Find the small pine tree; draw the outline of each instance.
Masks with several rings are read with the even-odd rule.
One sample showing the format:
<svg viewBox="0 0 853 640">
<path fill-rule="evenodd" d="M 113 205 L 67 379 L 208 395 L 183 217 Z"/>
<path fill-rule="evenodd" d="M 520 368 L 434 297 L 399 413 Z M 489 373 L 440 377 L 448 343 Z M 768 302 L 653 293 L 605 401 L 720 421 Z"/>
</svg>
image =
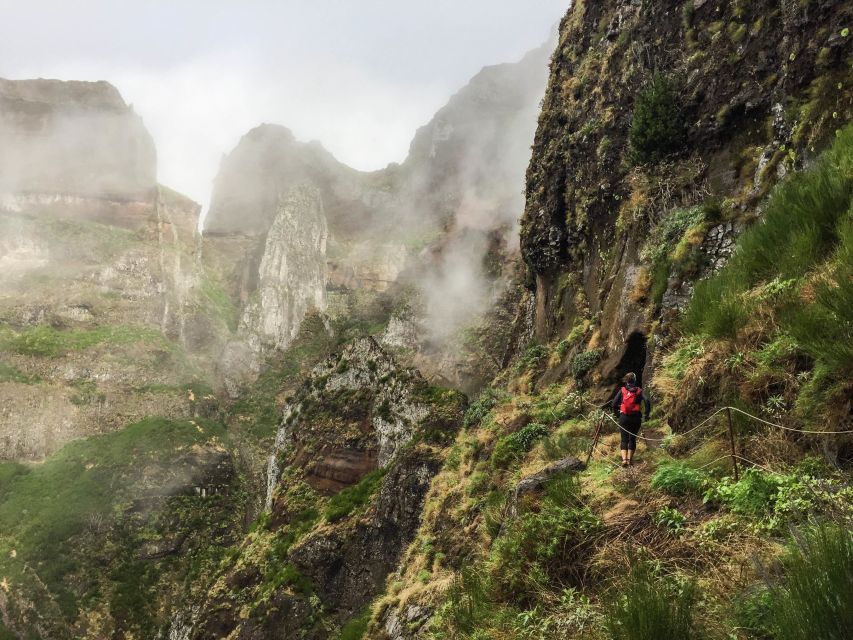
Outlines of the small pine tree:
<svg viewBox="0 0 853 640">
<path fill-rule="evenodd" d="M 654 162 L 682 148 L 685 130 L 684 121 L 677 95 L 671 81 L 663 74 L 655 73 L 636 98 L 629 135 L 634 159 L 639 162 Z"/>
</svg>

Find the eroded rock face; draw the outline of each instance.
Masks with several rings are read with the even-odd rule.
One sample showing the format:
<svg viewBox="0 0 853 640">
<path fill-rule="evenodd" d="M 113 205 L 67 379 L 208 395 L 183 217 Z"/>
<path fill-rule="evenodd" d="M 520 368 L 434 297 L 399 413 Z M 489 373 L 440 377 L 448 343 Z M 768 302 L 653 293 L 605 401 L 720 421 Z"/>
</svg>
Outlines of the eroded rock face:
<svg viewBox="0 0 853 640">
<path fill-rule="evenodd" d="M 109 197 L 121 200 L 150 200 L 156 181 L 156 154 L 153 142 L 138 116 L 126 104 L 115 87 L 106 82 L 67 82 L 56 80 L 0 80 L 0 192 L 28 194 L 62 194 L 81 197 Z"/>
<path fill-rule="evenodd" d="M 596 342 L 580 348 L 604 348 L 600 364 L 589 380 L 603 392 L 625 371 L 624 364 L 633 359 L 629 343 L 636 335 L 650 336 L 658 319 L 660 332 L 690 297 L 693 283 L 723 265 L 740 230 L 761 214 L 755 207 L 782 175 L 818 149 L 835 127 L 826 113 L 839 121 L 851 111 L 847 64 L 852 44 L 839 36 L 836 25 L 850 21 L 851 9 L 843 3 L 821 2 L 805 8 L 758 1 L 744 11 L 715 3 L 696 2 L 688 16 L 664 2 L 639 3 L 622 0 L 612 3 L 575 3 L 562 21 L 527 175 L 525 214 L 522 220 L 521 249 L 537 293 L 536 334 L 542 342 L 565 337 L 580 320 L 594 318 Z M 679 152 L 659 160 L 641 161 L 633 155 L 629 133 L 638 96 L 654 72 L 668 75 L 685 124 Z M 708 214 L 667 274 L 667 265 L 654 267 L 644 256 L 644 247 L 661 239 L 662 221 L 688 208 L 721 202 L 724 212 Z M 630 53 L 635 42 L 644 42 L 644 54 L 639 58 Z M 781 108 L 782 104 L 809 104 L 797 112 Z M 685 230 L 666 249 L 670 259 Z M 653 274 L 658 300 L 651 300 Z M 717 34 L 721 24 L 729 35 Z M 676 264 L 688 252 L 691 258 Z"/>
<path fill-rule="evenodd" d="M 265 247 L 259 266 L 257 291 L 243 310 L 239 329 L 247 336 L 258 352 L 268 349 L 285 349 L 295 336 L 304 317 L 311 310 L 324 312 L 326 305 L 326 247 L 328 228 L 319 193 L 314 187 L 296 186 L 280 198 L 276 217 L 266 237 Z"/>
<path fill-rule="evenodd" d="M 360 612 L 384 587 L 385 578 L 395 567 L 419 526 L 425 495 L 443 460 L 442 448 L 451 440 L 462 421 L 464 398 L 456 392 L 429 386 L 416 371 L 402 368 L 370 337 L 350 343 L 343 351 L 317 366 L 286 408 L 269 465 L 268 529 L 249 536 L 238 557 L 216 582 L 198 616 L 189 638 L 229 637 L 259 640 L 277 638 L 327 638 L 344 622 Z M 263 558 L 276 553 L 277 571 L 287 566 L 291 579 L 267 592 L 264 580 L 271 570 Z"/>
<path fill-rule="evenodd" d="M 434 408 L 421 396 L 426 384 L 417 372 L 401 369 L 373 338 L 363 338 L 351 343 L 340 355 L 335 355 L 315 368 L 299 396 L 285 408 L 283 423 L 279 431 L 269 465 L 268 478 L 273 491 L 267 496 L 267 505 L 275 510 L 275 486 L 283 469 L 294 464 L 303 469 L 306 482 L 321 493 L 330 494 L 355 483 L 370 471 L 387 466 L 414 435 L 417 427 L 423 424 Z"/>
</svg>

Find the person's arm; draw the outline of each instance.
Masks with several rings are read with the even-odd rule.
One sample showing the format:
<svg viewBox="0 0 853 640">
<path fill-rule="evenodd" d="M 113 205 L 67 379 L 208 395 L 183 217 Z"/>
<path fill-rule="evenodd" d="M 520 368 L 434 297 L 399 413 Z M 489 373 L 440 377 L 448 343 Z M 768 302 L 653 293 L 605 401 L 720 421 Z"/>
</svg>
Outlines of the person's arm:
<svg viewBox="0 0 853 640">
<path fill-rule="evenodd" d="M 622 393 L 621 388 L 617 393 L 612 402 L 612 408 L 614 412 L 618 413 L 621 405 L 622 399 Z"/>
<path fill-rule="evenodd" d="M 648 421 L 651 409 L 651 403 L 647 395 L 646 395 L 644 391 L 641 395 L 641 401 L 645 403 L 645 411 L 644 418 Z"/>
</svg>

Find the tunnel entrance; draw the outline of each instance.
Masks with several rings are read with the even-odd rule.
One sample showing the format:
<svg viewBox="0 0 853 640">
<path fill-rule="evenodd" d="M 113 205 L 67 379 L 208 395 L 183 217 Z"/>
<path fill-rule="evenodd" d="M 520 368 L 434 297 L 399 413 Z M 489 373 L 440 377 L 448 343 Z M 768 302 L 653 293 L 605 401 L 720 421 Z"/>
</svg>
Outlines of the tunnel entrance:
<svg viewBox="0 0 853 640">
<path fill-rule="evenodd" d="M 615 382 L 621 382 L 622 378 L 629 372 L 634 372 L 637 376 L 637 382 L 640 387 L 643 383 L 643 370 L 645 367 L 647 355 L 647 339 L 646 335 L 640 332 L 635 332 L 628 337 L 623 354 L 617 366 L 614 371 L 616 378 Z"/>
</svg>

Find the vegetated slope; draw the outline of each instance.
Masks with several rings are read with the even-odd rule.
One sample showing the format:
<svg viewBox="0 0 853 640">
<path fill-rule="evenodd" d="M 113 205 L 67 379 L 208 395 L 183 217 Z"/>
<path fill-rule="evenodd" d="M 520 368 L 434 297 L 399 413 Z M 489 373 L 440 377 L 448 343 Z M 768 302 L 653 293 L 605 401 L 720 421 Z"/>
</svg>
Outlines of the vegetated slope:
<svg viewBox="0 0 853 640">
<path fill-rule="evenodd" d="M 212 363 L 229 331 L 213 289 L 199 267 L 195 242 L 199 205 L 156 183 L 156 154 L 141 120 L 108 82 L 0 81 L 0 86 L 0 385 L 0 585 L 0 634 L 4 637 L 75 638 L 151 637 L 170 622 L 170 602 L 186 594 L 194 580 L 212 567 L 241 524 L 245 500 L 234 455 L 238 440 L 217 421 Z"/>
<path fill-rule="evenodd" d="M 281 156 L 293 151 L 297 177 L 264 213 L 267 227 L 196 240 L 197 205 L 153 182 L 155 157 L 141 123 L 109 84 L 45 82 L 3 84 L 15 100 L 2 102 L 3 135 L 44 166 L 33 175 L 2 183 L 0 259 L 7 268 L 0 280 L 0 392 L 5 458 L 40 461 L 38 465 L 9 463 L 3 474 L 0 508 L 4 513 L 1 634 L 13 637 L 151 637 L 158 633 L 189 633 L 212 580 L 230 570 L 241 550 L 232 546 L 263 508 L 267 484 L 263 476 L 282 413 L 316 364 L 357 338 L 373 335 L 408 361 L 417 329 L 410 321 L 411 282 L 394 283 L 404 264 L 392 250 L 390 261 L 373 260 L 390 246 L 369 233 L 341 252 L 347 234 L 334 238 L 326 270 L 326 216 L 334 232 L 360 224 L 317 196 L 327 183 L 305 184 L 314 165 L 288 146 L 282 128 L 262 127 L 256 132 Z M 472 287 L 466 305 L 481 297 L 489 304 L 505 276 L 509 219 L 520 212 L 521 148 L 532 134 L 547 49 L 518 64 L 487 69 L 417 136 L 416 168 L 396 168 L 410 176 L 395 196 L 408 221 L 431 205 L 429 233 L 397 243 L 407 261 L 429 244 L 428 263 L 444 264 L 444 255 L 469 256 L 471 274 L 491 287 L 484 293 Z M 357 522 L 340 510 L 352 502 L 369 504 L 376 516 L 360 529 L 363 539 L 345 554 L 348 576 L 360 574 L 354 559 L 367 552 L 376 556 L 368 588 L 317 582 L 324 610 L 311 597 L 294 624 L 320 630 L 338 627 L 377 590 L 417 525 L 423 493 L 443 454 L 433 429 L 453 431 L 461 420 L 461 396 L 429 386 L 415 372 L 405 373 L 419 406 L 433 410 L 401 425 L 394 405 L 377 404 L 372 413 L 391 421 L 397 438 L 427 437 L 427 443 L 412 443 L 386 473 L 336 475 L 334 455 L 330 473 L 339 480 L 326 497 L 346 528 Z M 101 183 L 67 169 L 67 157 L 46 154 L 53 143 L 70 126 L 72 157 L 91 151 Z M 488 337 L 506 349 L 516 332 L 517 315 L 510 308 Z M 259 613 L 272 611 L 266 599 L 293 586 L 285 578 L 255 585 Z M 472 163 L 474 158 L 503 150 L 503 174 Z M 262 335 L 284 337 L 244 360 L 246 343 Z M 275 192 L 293 176 L 273 162 L 269 184 Z M 383 197 L 367 204 L 375 232 L 380 225 Z M 286 537 L 290 522 L 271 526 L 264 541 Z M 434 234 L 445 225 L 459 229 L 453 245 Z M 212 444 L 220 458 L 208 461 L 206 432 L 221 436 Z M 378 394 L 398 388 L 398 382 L 377 379 Z M 24 500 L 30 503 L 29 519 L 13 521 Z M 382 193 L 386 179 L 359 175 Z M 295 255 L 312 268 L 313 279 L 295 267 Z M 101 122 L 105 139 L 83 124 Z M 369 459 L 377 443 L 363 437 Z M 440 188 L 453 198 L 425 197 Z M 213 472 L 224 474 L 220 482 L 204 480 Z M 387 532 L 381 540 L 372 535 L 376 525 Z M 40 136 L 23 135 L 37 124 Z M 430 174 L 418 162 L 434 162 Z M 371 496 L 381 480 L 377 504 Z"/>
<path fill-rule="evenodd" d="M 685 333 L 662 357 L 648 388 L 657 404 L 644 429 L 635 467 L 619 468 L 619 429 L 596 409 L 594 386 L 572 377 L 535 390 L 530 380 L 542 380 L 560 364 L 544 349 L 532 348 L 468 408 L 464 425 L 427 497 L 421 529 L 372 611 L 367 638 L 483 637 L 722 638 L 845 638 L 850 620 L 845 599 L 853 588 L 851 460 L 849 335 L 853 309 L 849 303 L 849 228 L 853 199 L 853 125 L 847 125 L 808 170 L 788 175 L 763 204 L 766 219 L 743 234 L 730 261 L 714 276 L 699 282 L 682 318 L 670 330 Z M 740 474 L 735 480 L 725 413 L 710 414 L 715 404 L 733 403 L 758 419 L 734 413 L 734 438 Z M 592 450 L 595 425 L 603 419 L 603 434 Z M 763 239 L 784 229 L 786 233 L 772 246 Z"/>
<path fill-rule="evenodd" d="M 528 174 L 522 246 L 536 300 L 535 339 L 473 403 L 426 500 L 422 528 L 372 609 L 365 638 L 769 638 L 846 637 L 850 618 L 843 601 L 851 592 L 850 442 L 850 428 L 849 218 L 851 210 L 851 9 L 844 3 L 576 3 L 563 21 Z M 618 428 L 608 420 L 587 468 L 576 470 L 590 448 L 600 406 L 625 372 L 637 371 L 656 406 L 639 447 L 637 466 L 618 468 Z M 759 418 L 732 412 L 740 479 L 734 478 L 725 412 L 692 430 L 726 404 Z"/>
</svg>

